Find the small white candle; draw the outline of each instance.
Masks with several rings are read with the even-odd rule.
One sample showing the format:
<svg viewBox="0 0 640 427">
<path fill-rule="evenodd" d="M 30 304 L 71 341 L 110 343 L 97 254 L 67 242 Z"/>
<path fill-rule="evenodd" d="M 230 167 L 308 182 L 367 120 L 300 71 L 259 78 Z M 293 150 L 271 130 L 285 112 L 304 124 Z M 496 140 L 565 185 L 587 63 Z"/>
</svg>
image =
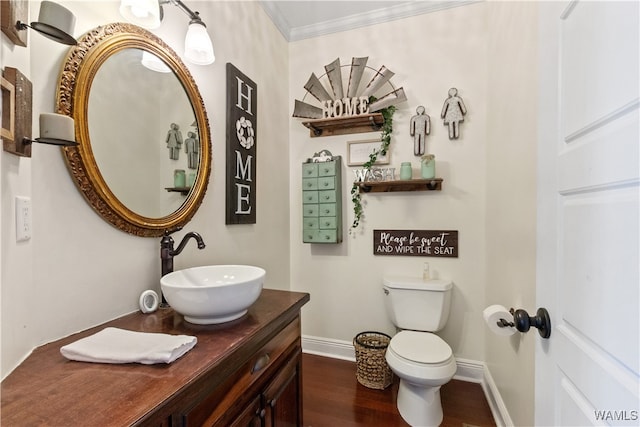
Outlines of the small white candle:
<svg viewBox="0 0 640 427">
<path fill-rule="evenodd" d="M 49 113 L 42 113 L 40 116 L 40 137 L 43 138 L 64 140 L 71 141 L 75 141 L 74 120 L 67 116 L 59 114 Z"/>
</svg>

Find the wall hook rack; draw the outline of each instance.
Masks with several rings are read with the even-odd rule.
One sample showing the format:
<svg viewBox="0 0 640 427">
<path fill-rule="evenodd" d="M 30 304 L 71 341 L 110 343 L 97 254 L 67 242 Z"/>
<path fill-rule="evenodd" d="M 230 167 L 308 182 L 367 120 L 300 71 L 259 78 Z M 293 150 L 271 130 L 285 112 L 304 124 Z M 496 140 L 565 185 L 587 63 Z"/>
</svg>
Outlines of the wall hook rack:
<svg viewBox="0 0 640 427">
<path fill-rule="evenodd" d="M 504 319 L 500 319 L 497 323 L 499 327 L 513 327 L 515 326 L 518 331 L 524 333 L 529 331 L 530 327 L 534 327 L 537 328 L 539 333 L 542 338 L 549 338 L 551 334 L 551 325 L 549 313 L 545 308 L 538 308 L 535 316 L 529 316 L 526 310 L 522 309 L 514 310 L 512 307 L 509 311 L 513 316 L 513 322 L 510 322 Z"/>
</svg>

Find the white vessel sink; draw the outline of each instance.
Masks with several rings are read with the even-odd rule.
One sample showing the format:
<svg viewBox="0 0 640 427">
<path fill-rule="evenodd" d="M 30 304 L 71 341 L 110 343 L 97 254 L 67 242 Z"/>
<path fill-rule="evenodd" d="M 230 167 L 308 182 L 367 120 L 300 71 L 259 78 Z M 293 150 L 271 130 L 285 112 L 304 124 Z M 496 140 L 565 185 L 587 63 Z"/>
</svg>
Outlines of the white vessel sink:
<svg viewBox="0 0 640 427">
<path fill-rule="evenodd" d="M 174 310 L 183 315 L 186 321 L 196 324 L 217 324 L 231 321 L 243 316 L 260 295 L 266 273 L 264 269 L 258 267 L 245 265 L 213 265 L 189 268 L 169 273 L 161 278 L 161 286 L 164 297 Z"/>
</svg>

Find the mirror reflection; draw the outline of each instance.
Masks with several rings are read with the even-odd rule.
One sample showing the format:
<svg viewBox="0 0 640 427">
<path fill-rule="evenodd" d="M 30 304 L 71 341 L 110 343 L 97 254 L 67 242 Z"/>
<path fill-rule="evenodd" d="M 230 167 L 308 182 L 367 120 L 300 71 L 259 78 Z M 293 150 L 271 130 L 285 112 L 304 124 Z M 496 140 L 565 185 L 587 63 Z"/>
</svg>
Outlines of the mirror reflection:
<svg viewBox="0 0 640 427">
<path fill-rule="evenodd" d="M 152 218 L 162 217 L 176 211 L 185 201 L 185 194 L 194 182 L 199 160 L 199 145 L 195 114 L 185 90 L 176 76 L 163 61 L 152 53 L 139 49 L 125 49 L 112 55 L 101 65 L 96 74 L 89 93 L 87 118 L 92 150 L 98 168 L 105 182 L 113 193 L 127 208 L 140 215 Z"/>
<path fill-rule="evenodd" d="M 59 78 L 56 99 L 56 112 L 74 118 L 77 146 L 63 148 L 66 163 L 78 189 L 92 207 L 103 219 L 124 232 L 147 237 L 155 237 L 184 226 L 193 216 L 201 204 L 208 186 L 212 162 L 209 123 L 202 97 L 189 70 L 174 51 L 153 33 L 134 25 L 125 23 L 113 23 L 97 27 L 85 33 L 66 55 Z"/>
</svg>

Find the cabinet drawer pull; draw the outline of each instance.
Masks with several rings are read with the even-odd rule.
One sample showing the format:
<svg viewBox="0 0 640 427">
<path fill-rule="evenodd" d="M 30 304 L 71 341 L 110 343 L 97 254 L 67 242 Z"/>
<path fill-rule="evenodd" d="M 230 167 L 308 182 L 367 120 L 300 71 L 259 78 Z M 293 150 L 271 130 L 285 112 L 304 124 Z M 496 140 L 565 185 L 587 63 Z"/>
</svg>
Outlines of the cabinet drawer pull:
<svg viewBox="0 0 640 427">
<path fill-rule="evenodd" d="M 252 374 L 256 372 L 261 370 L 267 366 L 270 360 L 269 354 L 264 354 L 257 360 L 251 370 Z"/>
</svg>

